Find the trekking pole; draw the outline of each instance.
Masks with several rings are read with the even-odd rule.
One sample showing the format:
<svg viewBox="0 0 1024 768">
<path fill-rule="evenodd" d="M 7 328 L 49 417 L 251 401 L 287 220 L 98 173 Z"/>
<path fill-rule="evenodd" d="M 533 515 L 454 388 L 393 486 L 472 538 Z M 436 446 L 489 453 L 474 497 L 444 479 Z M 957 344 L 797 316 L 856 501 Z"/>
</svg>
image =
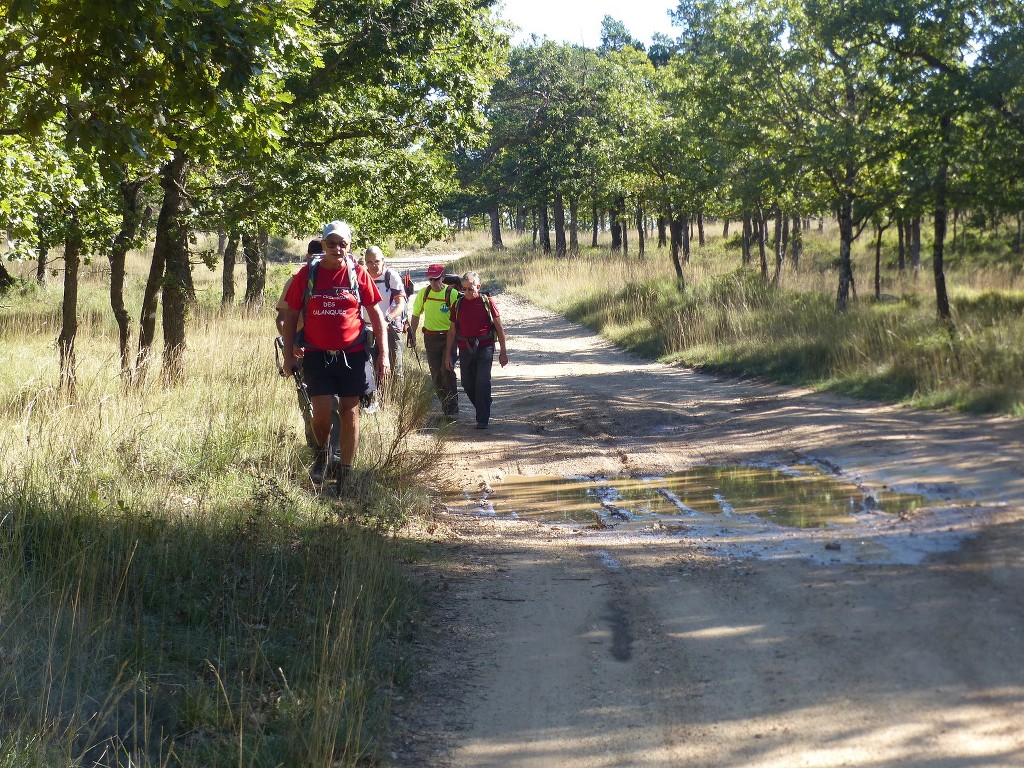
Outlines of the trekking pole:
<svg viewBox="0 0 1024 768">
<path fill-rule="evenodd" d="M 283 363 L 284 347 L 283 338 L 279 335 L 275 340 L 275 361 L 280 375 L 283 376 L 285 375 Z"/>
<path fill-rule="evenodd" d="M 312 403 L 299 368 L 294 368 L 292 374 L 304 421 L 310 434 L 312 434 Z M 284 343 L 282 337 L 278 336 L 275 340 L 275 359 L 280 375 L 285 376 L 283 361 L 284 355 Z"/>
</svg>

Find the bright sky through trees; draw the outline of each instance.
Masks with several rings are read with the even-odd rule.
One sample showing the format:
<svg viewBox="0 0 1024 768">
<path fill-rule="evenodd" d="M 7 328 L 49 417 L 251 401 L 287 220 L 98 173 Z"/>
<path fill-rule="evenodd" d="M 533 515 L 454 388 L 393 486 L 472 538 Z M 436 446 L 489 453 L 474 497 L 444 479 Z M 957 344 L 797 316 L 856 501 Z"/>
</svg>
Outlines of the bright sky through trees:
<svg viewBox="0 0 1024 768">
<path fill-rule="evenodd" d="M 674 38 L 678 32 L 671 25 L 667 11 L 678 7 L 678 0 L 504 0 L 498 11 L 501 18 L 511 22 L 522 29 L 514 37 L 516 43 L 527 39 L 531 33 L 557 41 L 584 45 L 593 48 L 600 44 L 601 21 L 606 14 L 623 22 L 633 37 L 648 45 L 654 32 L 660 32 Z"/>
</svg>

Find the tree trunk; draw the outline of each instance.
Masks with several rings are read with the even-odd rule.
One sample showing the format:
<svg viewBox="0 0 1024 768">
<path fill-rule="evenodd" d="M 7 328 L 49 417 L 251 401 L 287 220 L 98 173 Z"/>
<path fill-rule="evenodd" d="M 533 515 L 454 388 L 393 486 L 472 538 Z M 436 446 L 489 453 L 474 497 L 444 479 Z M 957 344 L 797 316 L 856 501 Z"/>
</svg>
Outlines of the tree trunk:
<svg viewBox="0 0 1024 768">
<path fill-rule="evenodd" d="M 124 286 L 126 271 L 126 255 L 137 236 L 142 223 L 142 211 L 140 210 L 144 180 L 122 181 L 120 187 L 122 208 L 121 215 L 121 227 L 113 242 L 109 258 L 111 270 L 110 303 L 118 329 L 119 349 L 122 378 L 126 380 L 130 377 L 132 368 L 130 345 L 130 329 L 131 317 L 124 302 Z"/>
<path fill-rule="evenodd" d="M 75 346 L 77 331 L 77 313 L 79 274 L 82 244 L 77 213 L 73 211 L 64 252 L 64 274 L 62 308 L 62 326 L 58 337 L 59 363 L 59 380 L 61 388 L 73 397 L 76 393 L 76 369 Z"/>
<path fill-rule="evenodd" d="M 798 271 L 801 257 L 802 257 L 802 221 L 800 216 L 794 216 L 792 226 L 792 237 L 791 260 L 794 272 Z"/>
<path fill-rule="evenodd" d="M 41 286 L 45 285 L 46 280 L 48 248 L 45 241 L 40 240 L 38 247 L 37 263 L 36 270 L 36 283 Z"/>
<path fill-rule="evenodd" d="M 140 317 L 139 345 L 136 357 L 134 377 L 143 380 L 148 370 L 153 345 L 155 338 L 156 320 L 159 297 L 162 286 L 165 267 L 165 255 L 164 250 L 154 246 L 148 278 L 144 292 Z"/>
<path fill-rule="evenodd" d="M 229 306 L 233 304 L 235 296 L 234 272 L 236 265 L 237 252 L 239 243 L 239 233 L 233 229 L 228 236 L 223 255 L 222 284 L 222 306 Z"/>
<path fill-rule="evenodd" d="M 617 206 L 620 230 L 622 249 L 623 254 L 628 256 L 629 250 L 629 234 L 628 217 L 625 199 L 620 198 Z"/>
<path fill-rule="evenodd" d="M 839 207 L 840 250 L 839 283 L 837 291 L 836 311 L 842 313 L 847 310 L 853 285 L 853 278 L 851 253 L 853 237 L 853 199 L 847 195 L 841 199 Z"/>
<path fill-rule="evenodd" d="M 781 208 L 777 206 L 775 209 L 775 214 L 773 224 L 773 238 L 772 242 L 774 257 L 774 273 L 772 279 L 773 284 L 778 284 L 780 279 L 783 259 L 783 240 L 782 236 L 783 222 L 784 217 Z"/>
<path fill-rule="evenodd" d="M 906 269 L 906 243 L 905 234 L 906 236 L 907 223 L 905 219 L 899 218 L 896 223 L 898 240 L 898 271 L 901 277 Z"/>
<path fill-rule="evenodd" d="M 1016 215 L 1016 234 L 1013 246 L 1013 252 L 1016 254 L 1020 254 L 1024 248 L 1024 212 L 1018 212 Z"/>
<path fill-rule="evenodd" d="M 790 234 L 790 220 L 789 216 L 784 216 L 782 221 L 781 242 L 781 255 L 782 263 L 784 263 L 789 250 Z"/>
<path fill-rule="evenodd" d="M 555 232 L 555 253 L 557 257 L 564 257 L 567 253 L 566 230 L 564 200 L 561 193 L 556 193 L 553 202 L 553 208 Z"/>
<path fill-rule="evenodd" d="M 752 224 L 750 212 L 744 211 L 742 215 L 742 234 L 741 245 L 742 265 L 745 266 L 749 265 L 751 260 L 751 241 L 753 236 L 752 229 Z"/>
<path fill-rule="evenodd" d="M 881 280 L 880 276 L 881 272 L 881 249 L 883 233 L 891 223 L 891 221 L 884 225 L 876 225 L 876 232 L 875 254 L 874 277 L 874 293 L 876 301 L 880 300 L 881 295 L 880 284 Z"/>
<path fill-rule="evenodd" d="M 950 135 L 951 117 L 945 113 L 940 120 L 940 134 L 942 147 L 940 165 L 936 176 L 935 195 L 933 262 L 933 270 L 935 285 L 938 318 L 947 323 L 951 323 L 951 314 L 944 272 L 944 243 L 946 232 L 948 212 L 947 206 L 948 170 L 949 169 L 948 154 Z"/>
<path fill-rule="evenodd" d="M 147 375 L 155 339 L 157 309 L 165 275 L 167 248 L 165 241 L 167 237 L 166 232 L 168 225 L 165 220 L 171 213 L 164 210 L 168 198 L 165 192 L 165 199 L 157 218 L 156 236 L 150 268 L 144 292 L 140 317 L 139 344 L 135 364 L 134 378 L 141 382 Z M 144 214 L 144 223 L 152 216 Z M 166 172 L 161 169 L 161 176 Z"/>
<path fill-rule="evenodd" d="M 691 250 L 690 235 L 690 221 L 686 211 L 683 211 L 678 215 L 681 222 L 681 233 L 682 261 L 684 265 L 688 265 L 690 261 Z"/>
<path fill-rule="evenodd" d="M 724 218 L 723 227 L 723 233 L 722 235 L 723 239 L 727 239 L 729 237 L 730 225 L 730 220 L 728 216 Z"/>
<path fill-rule="evenodd" d="M 593 216 L 592 221 L 592 248 L 598 248 L 599 226 L 599 220 L 600 212 L 595 201 L 592 211 Z"/>
<path fill-rule="evenodd" d="M 489 213 L 491 236 L 491 246 L 492 250 L 504 250 L 505 247 L 502 240 L 500 211 L 497 203 L 493 203 L 489 209 Z"/>
<path fill-rule="evenodd" d="M 578 198 L 572 197 L 570 201 L 569 238 L 569 253 L 577 256 L 580 252 L 578 233 L 578 225 L 579 209 Z"/>
<path fill-rule="evenodd" d="M 4 292 L 15 285 L 17 281 L 10 273 L 7 269 L 1 258 L 0 260 L 0 295 Z"/>
<path fill-rule="evenodd" d="M 665 215 L 659 215 L 657 219 L 658 241 L 658 248 L 664 248 L 667 244 L 667 221 Z"/>
<path fill-rule="evenodd" d="M 141 224 L 140 239 L 144 242 L 148 241 L 150 236 L 150 228 L 153 224 L 154 210 L 150 204 L 147 204 L 143 212 Z"/>
<path fill-rule="evenodd" d="M 670 255 L 676 274 L 679 288 L 682 292 L 685 286 L 683 271 L 680 253 L 682 245 L 684 228 L 684 220 L 682 216 L 674 216 L 669 211 L 670 245 Z"/>
<path fill-rule="evenodd" d="M 698 242 L 700 247 L 704 247 L 706 243 L 705 237 L 704 220 L 702 211 L 698 211 L 696 220 L 698 235 Z"/>
<path fill-rule="evenodd" d="M 188 308 L 191 298 L 191 270 L 188 247 L 187 202 L 185 188 L 188 171 L 188 159 L 185 152 L 176 150 L 172 158 L 162 169 L 160 182 L 165 194 L 157 227 L 155 250 L 162 249 L 164 253 L 165 272 L 162 293 L 163 353 L 163 372 L 169 381 L 179 380 L 184 372 L 184 355 L 186 348 L 186 327 Z"/>
<path fill-rule="evenodd" d="M 259 230 L 254 236 L 243 231 L 242 236 L 243 256 L 246 268 L 246 288 L 244 299 L 246 306 L 251 308 L 261 304 L 265 287 L 266 269 L 266 230 Z"/>
<path fill-rule="evenodd" d="M 910 225 L 910 256 L 911 266 L 916 274 L 920 267 L 921 239 L 921 216 L 916 216 L 912 218 Z"/>
<path fill-rule="evenodd" d="M 759 231 L 758 238 L 759 255 L 761 276 L 763 281 L 767 283 L 769 272 L 766 245 L 767 219 L 766 214 L 762 206 L 759 203 L 757 209 L 758 218 L 757 222 Z"/>
<path fill-rule="evenodd" d="M 645 254 L 645 239 L 644 216 L 642 206 L 638 204 L 636 211 L 636 216 L 635 220 L 638 236 L 638 257 L 642 259 Z"/>
<path fill-rule="evenodd" d="M 611 252 L 616 252 L 621 251 L 623 246 L 622 241 L 622 228 L 620 220 L 620 212 L 617 207 L 613 207 L 609 214 L 610 218 L 611 248 Z"/>
<path fill-rule="evenodd" d="M 550 225 L 546 203 L 538 208 L 538 224 L 541 248 L 544 254 L 550 254 L 552 250 L 550 236 Z"/>
</svg>

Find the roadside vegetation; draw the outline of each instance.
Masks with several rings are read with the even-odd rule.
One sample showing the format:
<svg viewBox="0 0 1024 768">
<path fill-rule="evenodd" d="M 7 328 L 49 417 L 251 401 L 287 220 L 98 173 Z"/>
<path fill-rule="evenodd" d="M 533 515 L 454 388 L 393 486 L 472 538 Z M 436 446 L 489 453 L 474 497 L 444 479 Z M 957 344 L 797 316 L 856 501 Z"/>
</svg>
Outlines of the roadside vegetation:
<svg viewBox="0 0 1024 768">
<path fill-rule="evenodd" d="M 763 280 L 756 266 L 742 267 L 740 238 L 709 233 L 704 247 L 695 247 L 684 272 L 685 287 L 681 290 L 667 249 L 648 245 L 644 257 L 611 253 L 606 241 L 575 256 L 558 257 L 535 250 L 528 236 L 512 241 L 506 251 L 494 252 L 482 241 L 467 262 L 484 273 L 485 287 L 499 285 L 596 330 L 623 347 L 642 355 L 711 371 L 801 385 L 877 400 L 979 412 L 1024 416 L 1024 276 L 1018 266 L 999 261 L 999 250 L 1013 236 L 1004 229 L 978 234 L 962 243 L 948 270 L 953 322 L 941 322 L 936 316 L 932 278 L 926 260 L 918 270 L 897 270 L 895 241 L 883 239 L 880 299 L 875 300 L 873 287 L 874 241 L 858 243 L 853 252 L 855 298 L 843 314 L 835 310 L 835 278 L 838 237 L 833 224 L 805 233 L 803 257 L 798 270 L 789 265 L 780 274 L 778 283 Z"/>
<path fill-rule="evenodd" d="M 82 275 L 77 396 L 58 387 L 54 337 L 60 322 L 60 290 L 27 283 L 24 292 L 7 294 L 0 312 L 0 693 L 4 714 L 0 735 L 0 765 L 9 766 L 326 766 L 362 764 L 378 757 L 389 726 L 390 694 L 411 671 L 403 646 L 418 615 L 417 593 L 396 565 L 415 554 L 393 534 L 407 515 L 423 512 L 429 501 L 415 478 L 425 458 L 409 446 L 409 436 L 425 423 L 430 392 L 414 364 L 405 390 L 385 418 L 365 416 L 356 472 L 362 483 L 344 501 L 312 494 L 306 470 L 310 462 L 292 386 L 276 375 L 271 311 L 220 307 L 219 276 L 197 270 L 197 302 L 190 317 L 191 376 L 172 385 L 157 375 L 126 388 L 119 375 L 116 323 L 105 305 L 109 276 L 96 267 Z M 130 259 L 127 297 L 140 302 L 146 265 L 138 255 Z M 278 291 L 288 268 L 270 272 Z"/>
</svg>

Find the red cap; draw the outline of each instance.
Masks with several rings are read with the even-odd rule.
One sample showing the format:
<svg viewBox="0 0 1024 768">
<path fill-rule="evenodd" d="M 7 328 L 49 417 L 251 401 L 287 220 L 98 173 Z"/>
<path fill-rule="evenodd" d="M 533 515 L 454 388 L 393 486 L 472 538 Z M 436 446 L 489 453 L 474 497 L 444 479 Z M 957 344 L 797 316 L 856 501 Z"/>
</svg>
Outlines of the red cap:
<svg viewBox="0 0 1024 768">
<path fill-rule="evenodd" d="M 426 274 L 427 279 L 439 278 L 443 276 L 445 271 L 445 268 L 443 264 L 432 264 L 427 267 Z"/>
</svg>

